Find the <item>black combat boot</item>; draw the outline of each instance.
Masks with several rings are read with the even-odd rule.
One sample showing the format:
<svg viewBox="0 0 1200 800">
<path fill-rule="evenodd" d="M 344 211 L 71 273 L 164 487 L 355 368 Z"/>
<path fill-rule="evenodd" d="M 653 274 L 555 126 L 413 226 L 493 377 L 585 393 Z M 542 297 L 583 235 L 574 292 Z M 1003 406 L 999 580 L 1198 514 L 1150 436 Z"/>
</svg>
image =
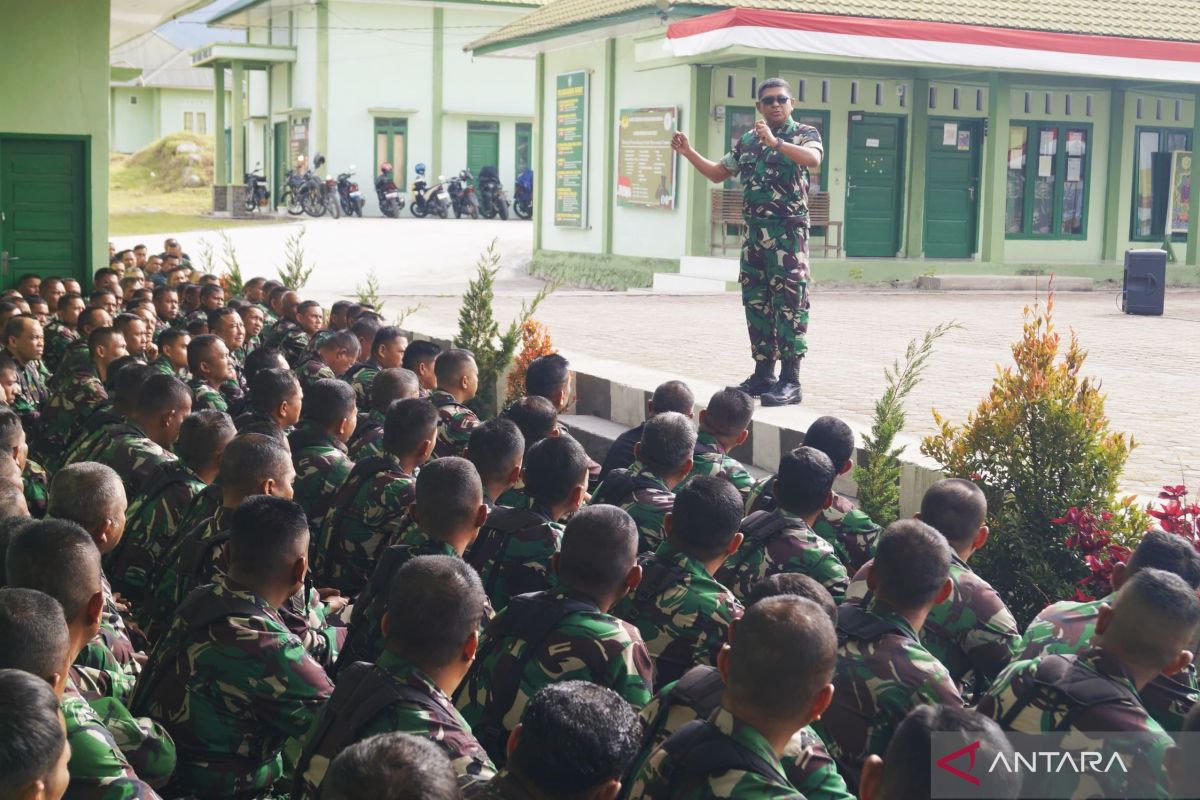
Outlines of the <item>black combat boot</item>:
<svg viewBox="0 0 1200 800">
<path fill-rule="evenodd" d="M 776 384 L 774 374 L 775 364 L 774 360 L 757 361 L 753 375 L 735 387 L 753 397 L 757 397 L 771 389 Z"/>
<path fill-rule="evenodd" d="M 770 407 L 799 404 L 802 398 L 802 391 L 799 379 L 799 358 L 790 358 L 783 361 L 779 379 L 769 390 L 762 393 L 760 400 L 763 407 Z"/>
</svg>

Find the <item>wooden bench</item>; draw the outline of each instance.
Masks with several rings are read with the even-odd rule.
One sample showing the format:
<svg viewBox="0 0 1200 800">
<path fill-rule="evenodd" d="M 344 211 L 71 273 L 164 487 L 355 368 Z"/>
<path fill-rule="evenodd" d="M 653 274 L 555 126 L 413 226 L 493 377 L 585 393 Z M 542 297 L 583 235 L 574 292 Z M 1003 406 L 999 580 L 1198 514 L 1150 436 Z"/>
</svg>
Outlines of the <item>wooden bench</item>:
<svg viewBox="0 0 1200 800">
<path fill-rule="evenodd" d="M 740 189 L 717 189 L 712 191 L 710 213 L 710 250 L 715 251 L 719 248 L 723 256 L 727 251 L 731 225 L 735 226 L 738 237 L 737 245 L 740 249 L 740 240 L 745 225 L 742 216 L 742 193 Z M 824 228 L 823 255 L 827 255 L 830 249 L 834 249 L 837 256 L 841 257 L 843 249 L 843 221 L 830 219 L 830 202 L 828 193 L 821 192 L 809 195 L 808 204 L 810 226 Z M 834 243 L 830 244 L 831 229 L 837 229 Z"/>
<path fill-rule="evenodd" d="M 837 256 L 841 257 L 843 248 L 843 221 L 830 219 L 830 201 L 828 192 L 810 194 L 808 201 L 808 207 L 810 223 L 810 229 L 818 227 L 824 228 L 824 233 L 822 246 L 824 255 L 828 255 L 829 249 L 835 249 Z M 836 237 L 834 245 L 829 243 L 831 230 L 836 228 Z M 813 246 L 810 240 L 810 253 Z"/>
</svg>

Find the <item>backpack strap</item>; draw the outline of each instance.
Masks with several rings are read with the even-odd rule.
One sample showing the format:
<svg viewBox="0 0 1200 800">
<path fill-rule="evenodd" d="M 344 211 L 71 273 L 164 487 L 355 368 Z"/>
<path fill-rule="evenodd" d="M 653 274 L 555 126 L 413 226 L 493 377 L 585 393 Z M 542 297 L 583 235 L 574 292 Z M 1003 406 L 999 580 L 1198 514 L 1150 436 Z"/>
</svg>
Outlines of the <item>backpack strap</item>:
<svg viewBox="0 0 1200 800">
<path fill-rule="evenodd" d="M 205 566 L 210 563 L 217 548 L 223 545 L 231 539 L 232 531 L 220 531 L 208 539 L 202 539 L 193 532 L 182 542 L 179 557 L 178 578 L 177 589 L 181 589 L 176 596 L 176 603 L 182 603 L 189 593 L 201 583 Z"/>
<path fill-rule="evenodd" d="M 173 484 L 182 483 L 195 478 L 191 470 L 178 461 L 169 461 L 160 465 L 156 470 L 141 493 L 142 498 L 155 498 Z"/>
<path fill-rule="evenodd" d="M 696 711 L 698 718 L 705 719 L 718 707 L 725 684 L 717 668 L 709 666 L 697 666 L 686 672 L 669 692 L 669 699 L 672 704 L 683 705 Z"/>
<path fill-rule="evenodd" d="M 788 526 L 788 520 L 781 515 L 770 511 L 756 511 L 748 516 L 741 525 L 741 531 L 745 534 L 745 538 L 756 546 L 761 546 L 771 539 L 783 532 Z"/>
<path fill-rule="evenodd" d="M 856 604 L 844 604 L 838 607 L 837 633 L 839 646 L 851 641 L 872 641 L 885 634 L 892 633 L 908 638 L 912 638 L 908 631 L 894 622 L 871 613 Z"/>
<path fill-rule="evenodd" d="M 687 791 L 710 776 L 734 770 L 756 774 L 776 786 L 792 786 L 781 769 L 723 733 L 711 721 L 698 719 L 687 723 L 665 741 L 662 746 L 671 757 L 670 785 L 672 797 L 684 796 Z"/>
<path fill-rule="evenodd" d="M 1051 654 L 1042 658 L 1035 671 L 1032 685 L 999 720 L 1001 727 L 1007 730 L 1013 721 L 1037 698 L 1055 694 L 1065 697 L 1071 705 L 1055 727 L 1056 732 L 1068 731 L 1077 715 L 1096 706 L 1124 702 L 1130 702 L 1140 706 L 1140 700 L 1117 682 L 1109 680 L 1086 669 L 1078 663 L 1078 655 Z"/>
<path fill-rule="evenodd" d="M 367 655 L 375 655 L 361 652 L 374 634 L 373 628 L 385 613 L 390 584 L 395 574 L 412 556 L 413 548 L 408 545 L 390 545 L 384 549 L 368 582 L 355 599 L 346 638 L 340 650 L 338 661 L 334 664 L 331 677 L 340 672 L 343 664 L 349 665 Z"/>
<path fill-rule="evenodd" d="M 528 508 L 498 508 L 489 514 L 486 523 L 475 540 L 464 554 L 464 560 L 483 575 L 485 565 L 491 564 L 491 568 L 486 574 L 484 584 L 485 593 L 491 597 L 501 573 L 500 567 L 515 536 L 519 532 L 546 524 L 548 519 Z"/>
<path fill-rule="evenodd" d="M 625 468 L 619 468 L 611 470 L 601 483 L 592 499 L 590 504 L 606 504 L 619 505 L 623 502 L 635 491 L 639 489 L 651 489 L 658 488 L 657 484 L 651 479 Z"/>
<path fill-rule="evenodd" d="M 642 579 L 635 591 L 635 600 L 638 605 L 652 602 L 654 598 L 671 587 L 679 584 L 687 574 L 687 570 L 683 566 L 654 557 L 652 552 L 639 560 L 643 569 Z"/>
</svg>

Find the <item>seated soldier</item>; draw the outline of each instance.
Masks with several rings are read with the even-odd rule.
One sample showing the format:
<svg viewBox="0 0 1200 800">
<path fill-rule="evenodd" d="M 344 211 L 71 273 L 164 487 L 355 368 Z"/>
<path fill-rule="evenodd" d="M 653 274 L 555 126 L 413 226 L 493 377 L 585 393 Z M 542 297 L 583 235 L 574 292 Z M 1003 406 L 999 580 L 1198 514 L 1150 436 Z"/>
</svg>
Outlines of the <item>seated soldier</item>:
<svg viewBox="0 0 1200 800">
<path fill-rule="evenodd" d="M 299 639 L 289 631 L 277 610 L 305 586 L 309 530 L 301 507 L 281 498 L 257 497 L 248 499 L 233 515 L 228 574 L 194 591 L 178 610 L 170 630 L 156 648 L 135 693 L 134 707 L 164 723 L 176 743 L 180 759 L 170 789 L 179 794 L 194 794 L 206 797 L 266 792 L 285 775 L 281 752 L 305 734 L 333 690 L 323 668 L 310 656 Z"/>
<path fill-rule="evenodd" d="M 943 535 L 918 520 L 902 520 L 891 524 L 882 536 L 866 580 L 874 596 L 868 605 L 843 604 L 839 609 L 838 634 L 838 663 L 833 682 L 837 691 L 823 719 L 815 726 L 839 765 L 849 787 L 856 789 L 863 764 L 869 755 L 882 755 L 898 723 L 920 703 L 941 703 L 962 707 L 963 701 L 946 668 L 922 646 L 917 636 L 931 608 L 947 599 L 954 588 L 949 576 L 950 550 Z M 776 488 L 780 503 L 786 497 Z"/>
<path fill-rule="evenodd" d="M 0 672 L 0 786 L 4 787 L 0 796 L 14 800 L 59 800 L 66 791 L 70 779 L 68 764 L 71 752 L 66 739 L 64 724 L 57 697 L 46 682 L 24 671 L 3 668 Z"/>
<path fill-rule="evenodd" d="M 65 467 L 56 474 L 51 485 L 49 513 L 52 518 L 71 521 L 83 528 L 93 539 L 102 557 L 107 557 L 119 544 L 122 538 L 126 519 L 126 498 L 119 478 L 113 470 L 103 464 L 84 462 Z M 76 660 L 76 664 L 105 672 L 111 683 L 111 695 L 124 703 L 128 701 L 145 657 L 133 644 L 122 615 L 128 609 L 124 599 L 114 596 L 110 583 L 102 570 L 101 581 L 104 597 L 104 612 L 99 633 L 84 649 Z"/>
<path fill-rule="evenodd" d="M 353 392 L 348 385 L 338 379 L 322 379 L 314 383 L 305 393 L 300 425 L 290 434 L 289 441 L 296 470 L 295 501 L 305 509 L 314 541 L 320 536 L 321 527 L 338 491 L 346 481 L 355 465 L 348 457 L 346 443 L 354 431 L 357 418 Z"/>
<path fill-rule="evenodd" d="M 550 401 L 557 415 L 567 411 L 572 401 L 572 385 L 570 367 L 566 358 L 556 352 L 535 358 L 527 367 L 525 378 L 525 391 L 527 396 L 544 398 Z M 599 481 L 601 466 L 589 458 L 589 479 L 592 486 Z M 556 420 L 556 429 L 560 435 L 571 436 L 570 431 L 560 420 Z"/>
<path fill-rule="evenodd" d="M 1015 753 L 1012 745 L 994 721 L 972 710 L 942 705 L 922 705 L 913 710 L 897 728 L 882 759 L 877 755 L 871 755 L 863 766 L 859 797 L 863 800 L 905 800 L 916 797 L 934 797 L 931 766 L 935 759 L 932 744 L 933 734 L 957 734 L 964 746 L 972 743 L 971 764 L 993 765 L 1001 755 L 1010 764 L 1015 762 Z M 1023 797 L 1021 774 L 1001 769 L 986 771 L 986 791 L 979 794 L 997 800 Z M 949 779 L 956 782 L 960 779 L 947 773 Z"/>
<path fill-rule="evenodd" d="M 472 431 L 465 455 L 478 469 L 483 486 L 484 501 L 492 511 L 498 505 L 495 500 L 516 484 L 521 475 L 525 449 L 524 438 L 520 429 L 510 420 L 501 417 L 483 422 Z"/>
<path fill-rule="evenodd" d="M 749 426 L 754 410 L 754 401 L 749 395 L 738 389 L 730 387 L 717 391 L 710 399 L 708 406 L 699 412 L 699 429 L 696 440 L 694 462 L 689 478 L 698 475 L 711 475 L 723 477 L 737 489 L 744 503 L 754 484 L 753 479 L 742 464 L 729 455 L 730 451 L 744 443 L 749 435 Z"/>
<path fill-rule="evenodd" d="M 477 574 L 459 558 L 448 556 L 419 556 L 407 562 L 396 574 L 389 589 L 388 610 L 382 624 L 386 647 L 376 663 L 358 662 L 339 670 L 337 688 L 307 742 L 298 767 L 294 797 L 317 797 L 329 762 L 349 745 L 379 733 L 398 732 L 425 737 L 439 746 L 451 760 L 460 784 L 465 787 L 492 777 L 496 770 L 449 698 L 473 662 L 486 601 Z"/>
<path fill-rule="evenodd" d="M 1175 745 L 1166 752 L 1164 759 L 1164 765 L 1167 775 L 1172 797 L 1185 797 L 1196 793 L 1196 789 L 1200 786 L 1200 737 L 1195 736 L 1200 730 L 1200 706 L 1193 706 L 1185 718 L 1180 731 L 1190 735 L 1186 737 L 1178 737 Z"/>
<path fill-rule="evenodd" d="M 4 407 L 0 409 L 0 454 L 5 455 L 12 459 L 19 472 L 26 509 L 34 518 L 41 518 L 46 514 L 49 476 L 42 466 L 29 457 L 29 449 L 24 429 L 21 420 L 12 409 Z"/>
<path fill-rule="evenodd" d="M 322 787 L 322 800 L 361 800 L 368 797 L 374 800 L 460 800 L 463 796 L 450 763 L 433 743 L 424 738 L 402 733 L 386 733 L 373 736 L 346 749 L 330 764 L 325 782 Z"/>
<path fill-rule="evenodd" d="M 108 559 L 110 577 L 115 588 L 128 600 L 138 606 L 144 601 L 149 579 L 159 562 L 186 531 L 178 529 L 181 518 L 196 496 L 216 479 L 223 451 L 235 434 L 234 427 L 226 414 L 211 409 L 192 413 L 184 419 L 175 448 L 178 461 L 162 463 L 148 481 L 145 491 L 130 503 L 127 510 L 125 533 Z"/>
<path fill-rule="evenodd" d="M 192 337 L 184 330 L 173 328 L 165 328 L 158 338 L 159 355 L 150 365 L 157 373 L 171 375 L 186 380 L 190 380 L 188 365 L 187 352 Z"/>
<path fill-rule="evenodd" d="M 401 368 L 382 370 L 372 379 L 369 409 L 364 412 L 362 402 L 358 404 L 359 411 L 355 431 L 349 442 L 350 457 L 355 461 L 383 454 L 382 442 L 387 411 L 395 401 L 418 397 L 419 389 L 415 374 Z"/>
<path fill-rule="evenodd" d="M 314 549 L 314 573 L 320 585 L 336 588 L 348 597 L 356 595 L 371 577 L 382 551 L 398 540 L 404 515 L 415 498 L 416 470 L 430 458 L 436 438 L 437 413 L 427 401 L 411 398 L 394 402 L 388 410 L 385 424 L 382 455 L 368 457 L 357 462 L 335 496 Z"/>
<path fill-rule="evenodd" d="M 26 302 L 30 309 L 30 313 L 43 327 L 43 333 L 50 320 L 50 313 L 49 306 L 46 301 L 39 296 L 34 295 L 25 297 Z"/>
<path fill-rule="evenodd" d="M 227 346 L 218 336 L 211 334 L 203 334 L 192 337 L 187 349 L 188 353 L 188 369 L 192 376 L 189 384 L 194 394 L 194 406 L 196 410 L 211 409 L 225 412 L 229 412 L 229 404 L 221 390 L 222 385 L 235 377 Z"/>
<path fill-rule="evenodd" d="M 471 800 L 506 800 L 535 797 L 550 800 L 572 800 L 577 797 L 607 800 L 619 796 L 622 780 L 637 751 L 640 731 L 637 713 L 620 695 L 607 688 L 584 681 L 566 681 L 545 686 L 530 701 L 506 744 L 507 768 L 486 784 L 467 790 Z"/>
<path fill-rule="evenodd" d="M 141 386 L 132 415 L 126 423 L 108 428 L 102 440 L 97 443 L 94 456 L 87 458 L 111 466 L 123 480 L 127 498 L 142 494 L 150 477 L 162 463 L 175 460 L 171 450 L 178 436 L 183 421 L 191 412 L 191 395 L 186 386 L 176 378 L 163 375 L 150 375 Z"/>
<path fill-rule="evenodd" d="M 243 360 L 260 347 L 261 343 L 261 335 L 265 325 L 265 316 L 262 308 L 252 304 L 247 304 L 239 309 L 246 333 L 243 345 Z"/>
<path fill-rule="evenodd" d="M 408 340 L 396 326 L 385 326 L 376 331 L 368 349 L 364 348 L 360 351 L 367 356 L 362 363 L 356 364 L 347 371 L 345 376 L 350 382 L 355 392 L 356 400 L 360 412 L 365 413 L 371 409 L 371 393 L 373 382 L 381 370 L 401 368 L 404 353 Z M 356 322 L 355 328 L 361 324 Z"/>
<path fill-rule="evenodd" d="M 61 357 L 57 360 L 55 370 L 47 387 L 52 390 L 74 373 L 78 369 L 85 366 L 90 362 L 89 339 L 91 332 L 98 328 L 112 327 L 112 316 L 102 308 L 87 307 L 80 312 L 76 325 L 76 336 L 64 346 Z"/>
<path fill-rule="evenodd" d="M 871 558 L 882 529 L 848 499 L 834 491 L 832 503 L 813 524 L 813 530 L 832 545 L 848 571 L 856 571 Z M 837 468 L 839 476 L 849 473 L 855 466 L 853 459 L 855 448 L 854 434 L 847 424 L 834 416 L 822 416 L 812 423 L 805 434 L 804 444 L 825 453 Z M 775 508 L 773 489 L 774 476 L 769 476 L 755 484 L 747 500 L 747 513 Z"/>
<path fill-rule="evenodd" d="M 14 360 L 4 352 L 0 351 L 0 402 L 10 408 L 20 395 L 20 390 L 18 378 L 18 368 Z"/>
<path fill-rule="evenodd" d="M 715 575 L 717 581 L 731 589 L 736 596 L 744 599 L 757 581 L 778 572 L 795 572 L 808 575 L 823 585 L 839 603 L 845 594 L 849 577 L 830 544 L 814 533 L 810 527 L 829 503 L 836 473 L 828 457 L 814 448 L 800 447 L 781 458 L 774 485 L 778 506 L 772 511 L 755 512 L 742 521 L 741 529 L 745 537 L 739 550 L 730 556 Z"/>
<path fill-rule="evenodd" d="M 725 683 L 719 707 L 708 719 L 687 723 L 652 751 L 633 776 L 630 796 L 650 798 L 795 798 L 801 796 L 785 774 L 781 758 L 795 734 L 824 713 L 834 692 L 830 682 L 836 659 L 836 635 L 828 618 L 817 604 L 798 596 L 780 596 L 762 600 L 748 609 L 731 629 L 731 642 L 717 664 Z M 687 794 L 675 787 L 687 787 Z"/>
<path fill-rule="evenodd" d="M 162 285 L 155 287 L 152 291 L 152 299 L 158 321 L 155 331 L 156 338 L 161 345 L 161 336 L 167 329 L 184 330 L 185 326 L 179 316 L 179 295 L 176 288 Z"/>
<path fill-rule="evenodd" d="M 55 385 L 42 413 L 42 426 L 35 451 L 50 470 L 55 471 L 61 467 L 67 445 L 78 437 L 88 419 L 109 400 L 105 386 L 110 364 L 128 354 L 123 335 L 112 328 L 97 328 L 90 333 L 88 343 L 91 361 L 73 373 L 70 378 Z"/>
<path fill-rule="evenodd" d="M 41 360 L 44 344 L 44 338 L 41 325 L 32 317 L 23 315 L 11 318 L 4 327 L 5 350 L 18 367 L 18 382 L 22 390 L 11 407 L 21 416 L 23 425 L 31 431 L 37 431 L 40 419 L 40 408 L 49 396 L 48 382 L 51 378 Z"/>
<path fill-rule="evenodd" d="M 519 722 L 521 712 L 544 685 L 569 680 L 585 680 L 610 688 L 638 709 L 649 700 L 653 666 L 637 629 L 607 613 L 621 597 L 637 586 L 642 574 L 636 562 L 637 527 L 627 512 L 612 506 L 589 506 L 573 515 L 564 532 L 561 549 L 552 562 L 557 581 L 557 589 L 516 597 L 487 627 L 473 667 L 455 697 L 458 706 L 495 763 L 503 766 L 507 738 Z M 512 652 L 524 653 L 514 660 Z"/>
<path fill-rule="evenodd" d="M 116 293 L 110 290 L 98 288 L 89 293 L 89 305 L 96 308 L 100 308 L 106 311 L 111 317 L 115 317 L 120 311 L 120 306 Z"/>
<path fill-rule="evenodd" d="M 225 304 L 225 297 L 224 290 L 219 284 L 207 283 L 199 288 L 198 304 L 187 316 L 186 320 L 189 324 L 195 321 L 203 321 L 211 325 L 209 318 L 209 314 L 222 308 Z"/>
<path fill-rule="evenodd" d="M 614 504 L 626 510 L 636 521 L 639 531 L 639 552 L 653 552 L 662 541 L 662 524 L 674 501 L 674 488 L 688 475 L 692 468 L 696 434 L 689 419 L 676 412 L 665 412 L 652 417 L 645 425 L 642 440 L 635 448 L 637 459 L 629 470 L 613 470 L 597 488 L 590 502 L 594 504 Z"/>
<path fill-rule="evenodd" d="M 121 425 L 131 418 L 142 386 L 152 374 L 150 368 L 131 356 L 122 356 L 109 365 L 104 387 L 109 399 L 87 418 L 67 446 L 61 458 L 61 465 L 87 460 L 98 454 L 101 446 L 106 443 L 106 435 L 112 426 Z"/>
<path fill-rule="evenodd" d="M 281 351 L 261 346 L 248 355 L 246 359 L 244 372 L 248 387 L 250 386 L 256 374 L 260 371 L 267 369 L 290 369 Z"/>
<path fill-rule="evenodd" d="M 1175 675 L 1190 663 L 1200 621 L 1200 602 L 1193 587 L 1171 572 L 1145 567 L 1124 583 L 1112 606 L 1100 606 L 1091 646 L 1073 655 L 1052 654 L 1012 663 L 1002 672 L 978 705 L 978 711 L 998 721 L 1004 730 L 1025 733 L 1059 733 L 1063 738 L 1057 744 L 1065 753 L 1099 752 L 1101 764 L 1118 757 L 1124 768 L 1090 772 L 1084 781 L 1078 772 L 1028 774 L 1023 791 L 1029 796 L 1079 796 L 1074 792 L 1087 790 L 1090 797 L 1168 797 L 1167 781 L 1162 768 L 1166 753 L 1173 743 L 1171 736 L 1149 715 L 1138 693 L 1159 674 Z"/>
<path fill-rule="evenodd" d="M 56 372 L 69 344 L 80 336 L 77 328 L 79 317 L 86 307 L 85 301 L 77 294 L 63 294 L 52 307 L 57 311 L 44 330 L 45 344 L 43 354 L 43 360 L 52 375 Z"/>
<path fill-rule="evenodd" d="M 141 317 L 131 313 L 121 313 L 113 319 L 113 328 L 121 334 L 124 338 L 128 353 L 147 363 L 153 360 L 154 354 L 148 349 L 153 347 L 151 331 Z"/>
<path fill-rule="evenodd" d="M 551 437 L 536 443 L 525 455 L 524 469 L 526 504 L 519 508 L 500 507 L 491 512 L 484 527 L 464 557 L 479 573 L 489 600 L 496 610 L 504 609 L 513 596 L 554 588 L 551 561 L 558 552 L 564 527 L 560 520 L 578 510 L 586 497 L 587 475 L 587 457 L 580 445 L 568 437 Z"/>
<path fill-rule="evenodd" d="M 133 797 L 155 797 L 147 784 L 158 787 L 166 783 L 177 764 L 173 741 L 164 729 L 147 719 L 133 717 L 128 708 L 115 698 L 102 696 L 94 675 L 72 664 L 83 648 L 97 635 L 104 611 L 99 552 L 89 536 L 73 522 L 54 520 L 29 523 L 14 534 L 7 551 L 6 568 L 9 586 L 14 590 L 37 590 L 14 596 L 0 589 L 0 612 L 27 646 L 0 650 L 0 667 L 25 669 L 50 683 L 59 696 L 72 752 L 68 767 L 73 791 L 83 796 L 106 797 L 115 785 Z M 60 629 L 53 618 L 55 610 L 66 623 L 65 647 Z"/>
<path fill-rule="evenodd" d="M 245 328 L 240 315 L 234 307 L 224 306 L 208 313 L 208 323 L 210 332 L 222 340 L 227 347 L 229 364 L 229 375 L 221 384 L 219 389 L 229 408 L 231 414 L 239 414 L 244 404 L 247 385 L 244 373 L 244 358 Z"/>
<path fill-rule="evenodd" d="M 1179 575 L 1193 590 L 1200 590 L 1200 556 L 1190 542 L 1176 535 L 1157 530 L 1146 534 L 1140 541 L 1127 562 L 1114 564 L 1111 582 L 1113 592 L 1102 598 L 1089 602 L 1062 601 L 1047 607 L 1030 623 L 1023 637 L 1013 643 L 1011 660 L 1023 660 L 1049 654 L 1075 654 L 1091 647 L 1101 607 L 1113 604 L 1120 588 L 1141 569 L 1151 567 Z M 1139 693 L 1152 717 L 1168 731 L 1178 731 L 1197 698 L 1197 672 L 1192 663 L 1175 674 L 1158 675 Z"/>
<path fill-rule="evenodd" d="M 1015 620 L 995 590 L 967 566 L 968 559 L 987 542 L 989 530 L 986 524 L 987 502 L 982 490 L 972 482 L 961 479 L 945 479 L 934 484 L 924 495 L 919 518 L 944 536 L 951 548 L 950 576 L 955 588 L 950 596 L 931 610 L 920 632 L 922 644 L 949 670 L 952 680 L 961 687 L 968 672 L 975 675 L 974 685 L 981 692 L 1011 659 L 1010 649 L 1019 637 Z M 860 602 L 869 597 L 866 581 L 870 560 L 855 576 L 847 592 L 846 601 Z"/>
<path fill-rule="evenodd" d="M 543 439 L 560 436 L 556 412 L 552 403 L 544 397 L 527 395 L 519 398 L 510 404 L 502 413 L 501 417 L 515 423 L 522 435 L 526 452 Z M 516 483 L 497 498 L 497 504 L 514 508 L 524 508 L 528 503 L 523 481 L 519 479 Z"/>
<path fill-rule="evenodd" d="M 417 478 L 414 511 L 425 538 L 420 545 L 394 544 L 383 550 L 367 584 L 355 600 L 349 632 L 338 668 L 357 661 L 376 661 L 383 649 L 382 620 L 386 613 L 388 592 L 398 568 L 417 555 L 446 555 L 460 558 L 476 537 L 487 515 L 487 508 L 482 502 L 482 491 L 477 471 L 469 461 L 455 457 L 433 460 L 422 468 Z M 488 606 L 486 615 L 491 616 L 492 610 Z M 410 400 L 402 403 L 416 403 L 422 401 Z"/>
<path fill-rule="evenodd" d="M 401 366 L 417 375 L 420 386 L 421 396 L 429 396 L 433 390 L 438 388 L 435 368 L 436 360 L 441 351 L 440 347 L 434 343 L 426 340 L 417 340 L 410 343 L 406 348 Z"/>
<path fill-rule="evenodd" d="M 289 369 L 276 367 L 257 371 L 250 382 L 249 409 L 235 419 L 235 425 L 240 433 L 262 433 L 277 438 L 290 434 L 300 418 L 303 404 L 303 394 L 299 382 Z"/>
<path fill-rule="evenodd" d="M 465 405 L 475 397 L 478 387 L 479 373 L 473 354 L 466 350 L 450 349 L 439 354 L 434 365 L 438 388 L 429 396 L 439 415 L 438 443 L 435 452 L 436 457 L 461 456 L 467 445 L 471 430 L 480 422 L 476 414 Z"/>
<path fill-rule="evenodd" d="M 352 322 L 348 322 L 347 328 L 358 338 L 360 345 L 360 356 L 363 360 L 358 364 L 364 364 L 372 353 L 375 336 L 384 326 L 382 317 L 375 313 L 369 313 L 362 311 L 359 317 Z M 395 366 L 399 367 L 402 363 L 396 363 Z M 348 379 L 354 377 L 348 373 Z"/>
<path fill-rule="evenodd" d="M 678 680 L 694 664 L 714 664 L 724 644 L 729 625 L 743 610 L 729 590 L 713 579 L 712 574 L 741 545 L 742 535 L 738 530 L 743 503 L 736 489 L 722 477 L 701 475 L 689 480 L 676 495 L 673 510 L 664 520 L 664 541 L 650 558 L 642 561 L 643 577 L 636 590 L 617 604 L 612 613 L 637 627 L 654 663 L 655 686 Z"/>
<path fill-rule="evenodd" d="M 273 336 L 273 345 L 282 351 L 290 366 L 297 368 L 302 364 L 310 350 L 314 338 L 321 329 L 324 322 L 323 310 L 318 302 L 309 300 L 297 303 L 294 312 L 289 321 L 294 321 L 294 326 L 285 330 L 282 336 Z"/>
<path fill-rule="evenodd" d="M 303 389 L 307 391 L 313 387 L 317 381 L 341 378 L 358 358 L 359 346 L 357 338 L 349 331 L 344 330 L 330 333 L 321 340 L 312 356 L 304 360 L 294 369 Z"/>
</svg>

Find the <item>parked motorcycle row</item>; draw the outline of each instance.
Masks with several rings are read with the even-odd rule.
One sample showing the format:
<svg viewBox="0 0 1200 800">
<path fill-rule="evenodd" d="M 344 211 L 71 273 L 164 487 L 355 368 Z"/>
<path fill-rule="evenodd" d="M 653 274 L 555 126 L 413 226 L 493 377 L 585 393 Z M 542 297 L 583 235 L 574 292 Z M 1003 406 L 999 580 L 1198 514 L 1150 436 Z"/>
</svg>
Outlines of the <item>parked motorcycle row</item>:
<svg viewBox="0 0 1200 800">
<path fill-rule="evenodd" d="M 407 201 L 395 182 L 392 164 L 384 161 L 374 182 L 377 203 L 384 216 L 397 218 L 407 203 L 411 213 L 418 218 L 433 216 L 445 219 L 453 211 L 455 218 L 466 217 L 508 220 L 510 209 L 521 219 L 531 219 L 533 210 L 532 199 L 533 172 L 527 168 L 517 177 L 514 196 L 511 202 L 495 168 L 491 166 L 483 167 L 477 179 L 468 168 L 447 179 L 442 175 L 432 185 L 427 178 L 425 164 L 416 164 L 411 200 Z M 327 213 L 335 219 L 342 215 L 362 217 L 366 200 L 357 183 L 352 180 L 356 170 L 352 164 L 347 172 L 320 177 L 319 170 L 327 162 L 319 152 L 313 159 L 311 168 L 289 171 L 279 202 L 292 215 L 308 214 L 313 217 L 321 217 Z M 270 193 L 257 165 L 256 169 L 244 175 L 247 191 L 245 205 L 248 212 L 268 207 Z"/>
</svg>

